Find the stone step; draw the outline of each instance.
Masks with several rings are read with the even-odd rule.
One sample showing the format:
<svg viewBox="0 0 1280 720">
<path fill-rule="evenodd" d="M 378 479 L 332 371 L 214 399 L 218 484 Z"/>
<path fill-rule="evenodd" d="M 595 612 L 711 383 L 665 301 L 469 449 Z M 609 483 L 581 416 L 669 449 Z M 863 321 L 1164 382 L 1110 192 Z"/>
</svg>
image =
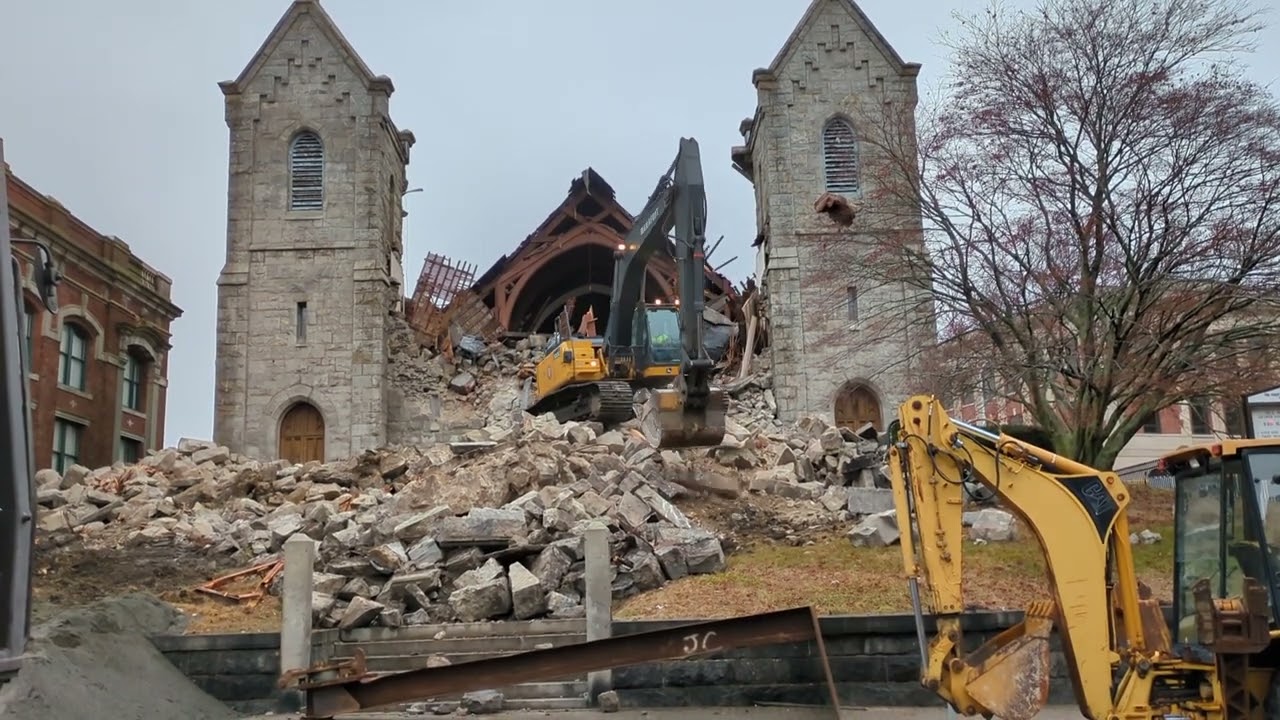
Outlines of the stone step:
<svg viewBox="0 0 1280 720">
<path fill-rule="evenodd" d="M 527 621 L 507 621 L 421 625 L 410 625 L 396 628 L 382 627 L 366 627 L 340 631 L 339 640 L 343 642 L 361 642 L 390 640 L 431 639 L 442 630 L 448 638 L 469 638 L 556 634 L 585 634 L 586 626 L 584 618 L 571 619 L 542 619 Z"/>
<path fill-rule="evenodd" d="M 587 685 L 585 678 L 576 680 L 556 682 L 536 682 L 517 685 L 491 688 L 503 694 L 506 699 L 537 700 L 574 699 L 585 696 Z M 452 693 L 435 699 L 457 699 L 462 697 L 463 693 Z"/>
<path fill-rule="evenodd" d="M 590 707 L 585 697 L 579 698 L 516 698 L 504 697 L 504 710 L 525 711 L 586 710 Z M 398 706 L 390 706 L 374 710 L 350 714 L 354 718 L 361 717 L 366 713 L 373 714 L 380 718 L 388 717 L 388 711 L 403 713 L 407 713 L 414 703 L 408 703 Z M 434 702 L 457 702 L 453 700 L 437 700 Z M 429 714 L 424 716 L 413 715 L 409 717 L 433 717 Z M 420 701 L 432 705 L 433 701 Z"/>
<path fill-rule="evenodd" d="M 334 644 L 334 654 L 348 656 L 358 647 L 367 655 L 419 655 L 496 652 L 516 653 L 536 649 L 540 646 L 558 647 L 586 642 L 585 634 L 558 633 L 516 636 L 462 637 L 447 637 L 437 640 L 431 638 L 374 640 L 370 641 L 341 641 Z"/>
<path fill-rule="evenodd" d="M 367 671 L 374 673 L 401 672 L 420 669 L 427 667 L 427 655 L 368 655 L 365 659 Z M 508 656 L 513 653 L 499 651 L 487 653 L 467 653 L 448 655 L 443 655 L 454 665 L 463 664 L 469 662 Z M 333 661 L 346 660 L 351 658 L 339 655 L 332 658 Z"/>
</svg>

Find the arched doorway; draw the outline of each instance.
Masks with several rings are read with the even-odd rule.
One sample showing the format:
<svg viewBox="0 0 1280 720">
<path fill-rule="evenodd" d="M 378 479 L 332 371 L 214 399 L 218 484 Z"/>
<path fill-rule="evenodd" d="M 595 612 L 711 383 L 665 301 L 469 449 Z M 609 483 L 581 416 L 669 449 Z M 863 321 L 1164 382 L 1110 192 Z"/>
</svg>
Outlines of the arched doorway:
<svg viewBox="0 0 1280 720">
<path fill-rule="evenodd" d="M 834 410 L 835 425 L 855 431 L 870 422 L 877 432 L 881 431 L 882 420 L 880 403 L 874 391 L 864 385 L 851 383 L 844 386 L 836 396 Z"/>
<path fill-rule="evenodd" d="M 294 463 L 305 463 L 313 460 L 323 462 L 325 458 L 325 431 L 324 420 L 319 410 L 308 402 L 299 402 L 290 408 L 283 417 L 280 424 L 279 446 L 281 458 Z"/>
</svg>

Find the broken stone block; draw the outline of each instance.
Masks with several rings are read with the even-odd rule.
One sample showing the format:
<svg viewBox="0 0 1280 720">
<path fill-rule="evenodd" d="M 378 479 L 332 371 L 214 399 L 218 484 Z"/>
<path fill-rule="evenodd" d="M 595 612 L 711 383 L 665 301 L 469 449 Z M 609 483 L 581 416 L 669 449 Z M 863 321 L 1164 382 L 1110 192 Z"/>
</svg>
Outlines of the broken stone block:
<svg viewBox="0 0 1280 720">
<path fill-rule="evenodd" d="M 413 568 L 424 569 L 435 566 L 442 562 L 444 558 L 443 552 L 433 538 L 425 537 L 412 544 L 406 551 L 408 562 Z"/>
<path fill-rule="evenodd" d="M 476 388 L 477 382 L 475 376 L 465 371 L 453 377 L 450 381 L 448 386 L 451 391 L 459 394 L 466 395 L 472 393 Z"/>
<path fill-rule="evenodd" d="M 339 628 L 344 629 L 363 627 L 371 624 L 385 608 L 382 604 L 360 596 L 352 598 L 339 623 Z"/>
<path fill-rule="evenodd" d="M 509 566 L 508 575 L 512 600 L 513 613 L 516 618 L 522 620 L 533 618 L 546 612 L 546 593 L 542 587 L 541 580 L 521 563 L 517 562 Z"/>
<path fill-rule="evenodd" d="M 82 485 L 91 471 L 86 467 L 78 464 L 72 464 L 63 474 L 59 488 L 65 490 L 74 486 Z"/>
<path fill-rule="evenodd" d="M 346 584 L 348 580 L 346 577 L 340 575 L 322 572 L 313 572 L 313 592 L 331 595 L 342 589 Z"/>
<path fill-rule="evenodd" d="M 585 608 L 581 603 L 580 599 L 557 591 L 548 592 L 547 599 L 548 614 L 551 618 L 562 619 L 580 618 L 585 616 Z"/>
<path fill-rule="evenodd" d="M 504 697 L 501 692 L 493 690 L 467 692 L 460 702 L 461 709 L 468 713 L 475 714 L 492 714 L 502 712 L 504 705 Z"/>
<path fill-rule="evenodd" d="M 457 587 L 449 596 L 448 603 L 460 621 L 471 622 L 501 617 L 509 613 L 513 606 L 507 577 L 503 575 L 489 580 L 483 580 Z"/>
<path fill-rule="evenodd" d="M 846 489 L 848 498 L 846 508 L 853 515 L 869 515 L 886 512 L 894 509 L 894 503 L 892 490 L 872 487 L 851 487 Z"/>
<path fill-rule="evenodd" d="M 402 542 L 397 541 L 373 548 L 367 552 L 367 556 L 374 569 L 382 574 L 392 574 L 408 563 L 408 557 Z"/>
<path fill-rule="evenodd" d="M 214 446 L 200 449 L 191 454 L 191 459 L 197 466 L 206 463 L 211 463 L 219 465 L 226 463 L 230 457 L 230 450 L 224 446 Z"/>
<path fill-rule="evenodd" d="M 677 580 L 689 574 L 683 551 L 679 547 L 672 545 L 667 545 L 656 548 L 656 555 L 666 577 L 670 580 Z"/>
<path fill-rule="evenodd" d="M 377 625 L 384 627 L 397 628 L 402 626 L 403 622 L 403 614 L 399 609 L 391 608 L 384 608 L 380 613 L 377 619 Z"/>
<path fill-rule="evenodd" d="M 828 427 L 822 432 L 817 441 L 820 448 L 823 453 L 831 453 L 839 451 L 843 446 L 845 441 L 839 430 L 834 427 Z"/>
<path fill-rule="evenodd" d="M 679 547 L 684 556 L 686 566 L 690 574 L 702 574 L 720 572 L 725 568 L 725 559 L 722 547 L 718 538 L 708 531 L 696 528 L 685 529 L 666 527 L 659 527 L 656 532 L 655 548 L 660 546 L 671 545 Z"/>
<path fill-rule="evenodd" d="M 636 590 L 642 592 L 660 587 L 664 581 L 664 573 L 659 561 L 655 554 L 645 550 L 637 548 L 629 552 L 624 558 L 631 568 L 630 572 L 632 581 Z"/>
<path fill-rule="evenodd" d="M 554 545 L 549 545 L 541 551 L 530 567 L 530 571 L 537 577 L 544 592 L 549 592 L 559 587 L 573 563 L 573 558 L 562 546 Z"/>
<path fill-rule="evenodd" d="M 901 539 L 897 523 L 896 511 L 890 510 L 870 515 L 848 533 L 848 537 L 853 545 L 857 547 L 885 547 L 896 543 Z"/>
<path fill-rule="evenodd" d="M 35 481 L 38 489 L 60 489 L 62 478 L 57 472 L 51 468 L 42 468 L 36 472 Z"/>
<path fill-rule="evenodd" d="M 653 511 L 650 506 L 634 494 L 630 492 L 624 492 L 618 503 L 617 516 L 626 528 L 634 530 L 644 525 Z"/>
<path fill-rule="evenodd" d="M 442 544 L 468 544 L 497 543 L 506 544 L 512 539 L 523 536 L 527 530 L 525 514 L 522 510 L 517 509 L 473 507 L 465 517 L 443 517 L 437 526 L 436 541 Z"/>
<path fill-rule="evenodd" d="M 749 491 L 758 493 L 773 494 L 777 486 L 784 484 L 793 484 L 797 479 L 794 465 L 783 465 L 770 468 L 757 470 L 753 475 L 749 485 Z"/>
<path fill-rule="evenodd" d="M 847 488 L 840 486 L 830 486 L 826 491 L 817 501 L 830 512 L 838 512 L 845 509 L 848 502 L 848 497 Z"/>
<path fill-rule="evenodd" d="M 434 523 L 440 518 L 448 514 L 447 505 L 425 512 L 416 514 L 404 519 L 394 527 L 393 533 L 396 538 L 403 541 L 415 541 L 429 533 Z"/>
<path fill-rule="evenodd" d="M 1154 544 L 1162 541 L 1162 535 L 1149 529 L 1145 529 L 1140 532 L 1131 534 L 1130 540 L 1132 544 Z"/>
<path fill-rule="evenodd" d="M 985 508 L 977 513 L 969 533 L 971 539 L 987 542 L 1003 542 L 1017 539 L 1013 514 L 993 508 Z"/>
<path fill-rule="evenodd" d="M 642 500 L 660 517 L 678 528 L 690 528 L 691 524 L 685 515 L 677 508 L 660 495 L 652 487 L 644 486 L 636 489 L 635 496 Z"/>
</svg>

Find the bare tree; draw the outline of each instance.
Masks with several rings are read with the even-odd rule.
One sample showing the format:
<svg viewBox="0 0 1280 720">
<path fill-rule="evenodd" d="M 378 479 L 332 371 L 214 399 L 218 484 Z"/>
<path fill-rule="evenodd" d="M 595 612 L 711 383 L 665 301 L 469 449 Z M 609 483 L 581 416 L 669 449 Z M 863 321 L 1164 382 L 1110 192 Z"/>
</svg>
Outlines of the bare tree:
<svg viewBox="0 0 1280 720">
<path fill-rule="evenodd" d="M 901 233 L 870 233 L 863 259 L 852 272 L 868 285 L 902 283 L 931 293 L 940 335 L 928 366 L 938 382 L 956 389 L 988 373 L 1053 437 L 1058 452 L 1106 469 L 1151 413 L 1198 396 L 1230 397 L 1277 381 L 1280 323 L 1280 112 L 1265 89 L 1243 78 L 1234 59 L 1264 25 L 1246 3 L 1203 0 L 1046 0 L 1032 13 L 995 8 L 957 20 L 957 36 L 944 42 L 955 53 L 951 77 L 939 100 L 917 114 L 897 103 L 863 108 L 855 121 L 866 153 L 873 155 L 864 197 L 850 202 L 858 213 L 903 203 L 923 217 L 925 243 L 904 241 Z M 826 206 L 838 228 L 842 207 Z"/>
</svg>

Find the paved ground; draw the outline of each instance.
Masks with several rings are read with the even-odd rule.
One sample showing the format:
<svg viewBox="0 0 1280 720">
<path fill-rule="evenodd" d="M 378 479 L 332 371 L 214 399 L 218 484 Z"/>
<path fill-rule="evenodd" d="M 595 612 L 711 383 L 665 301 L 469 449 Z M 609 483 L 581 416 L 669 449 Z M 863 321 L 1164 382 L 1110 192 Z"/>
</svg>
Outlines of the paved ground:
<svg viewBox="0 0 1280 720">
<path fill-rule="evenodd" d="M 482 716 L 494 720 L 722 720 L 742 718 L 749 720 L 832 720 L 832 713 L 828 709 L 764 708 L 735 708 L 684 708 L 619 712 L 610 714 L 593 711 L 556 711 L 516 712 Z M 847 708 L 842 711 L 841 720 L 948 720 L 948 712 L 942 708 Z M 1037 720 L 1079 720 L 1083 717 L 1075 706 L 1051 706 L 1037 715 Z M 369 713 L 342 717 L 338 720 L 420 720 L 433 716 L 421 715 Z M 259 720 L 296 720 L 297 716 L 287 715 L 263 716 Z"/>
</svg>

